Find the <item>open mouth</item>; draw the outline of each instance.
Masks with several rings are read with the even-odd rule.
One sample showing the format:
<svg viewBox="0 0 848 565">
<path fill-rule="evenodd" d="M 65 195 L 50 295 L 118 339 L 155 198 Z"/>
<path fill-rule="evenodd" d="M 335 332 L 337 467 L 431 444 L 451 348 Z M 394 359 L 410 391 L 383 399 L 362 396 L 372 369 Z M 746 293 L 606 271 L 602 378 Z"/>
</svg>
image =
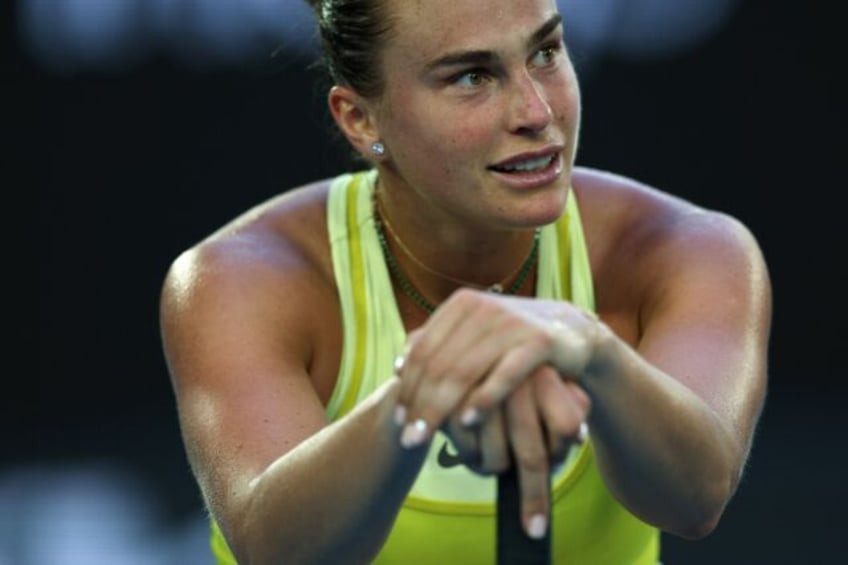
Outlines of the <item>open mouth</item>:
<svg viewBox="0 0 848 565">
<path fill-rule="evenodd" d="M 550 166 L 556 157 L 556 155 L 550 155 L 542 157 L 529 159 L 508 164 L 491 166 L 490 169 L 504 173 L 512 173 L 535 172 L 544 170 Z"/>
<path fill-rule="evenodd" d="M 528 190 L 551 185 L 559 179 L 563 170 L 563 156 L 561 148 L 552 148 L 544 151 L 531 152 L 525 153 L 489 166 L 488 170 L 506 185 L 518 190 Z"/>
</svg>

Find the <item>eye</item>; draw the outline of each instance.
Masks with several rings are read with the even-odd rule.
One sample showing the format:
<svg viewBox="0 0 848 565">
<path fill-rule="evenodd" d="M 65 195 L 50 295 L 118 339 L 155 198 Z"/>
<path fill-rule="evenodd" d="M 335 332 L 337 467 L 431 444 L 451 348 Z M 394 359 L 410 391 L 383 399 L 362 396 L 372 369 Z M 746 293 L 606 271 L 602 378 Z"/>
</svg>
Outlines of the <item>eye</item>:
<svg viewBox="0 0 848 565">
<path fill-rule="evenodd" d="M 471 70 L 465 71 L 456 75 L 452 78 L 452 82 L 459 87 L 468 88 L 475 88 L 484 85 L 488 79 L 488 74 L 484 71 L 480 69 L 473 69 Z"/>
<path fill-rule="evenodd" d="M 556 62 L 557 59 L 562 50 L 562 42 L 557 42 L 545 46 L 538 50 L 534 55 L 532 61 L 533 67 L 542 67 L 550 65 Z"/>
</svg>

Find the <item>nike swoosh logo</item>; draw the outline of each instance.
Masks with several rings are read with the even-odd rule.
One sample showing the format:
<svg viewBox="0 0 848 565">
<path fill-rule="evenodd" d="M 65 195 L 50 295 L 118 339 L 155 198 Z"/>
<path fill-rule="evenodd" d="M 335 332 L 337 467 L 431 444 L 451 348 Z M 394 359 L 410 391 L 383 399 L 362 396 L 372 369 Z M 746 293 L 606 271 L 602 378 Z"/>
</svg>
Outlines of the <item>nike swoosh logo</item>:
<svg viewBox="0 0 848 565">
<path fill-rule="evenodd" d="M 448 452 L 448 441 L 446 440 L 438 452 L 437 459 L 439 466 L 446 469 L 455 467 L 463 464 L 463 460 L 456 454 Z"/>
</svg>

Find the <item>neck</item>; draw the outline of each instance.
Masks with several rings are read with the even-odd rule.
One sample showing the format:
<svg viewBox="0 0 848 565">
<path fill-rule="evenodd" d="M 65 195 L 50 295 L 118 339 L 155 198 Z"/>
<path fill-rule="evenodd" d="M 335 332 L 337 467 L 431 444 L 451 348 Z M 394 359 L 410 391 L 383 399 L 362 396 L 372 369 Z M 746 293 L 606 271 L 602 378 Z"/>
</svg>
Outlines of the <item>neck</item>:
<svg viewBox="0 0 848 565">
<path fill-rule="evenodd" d="M 539 230 L 532 232 L 512 232 L 508 238 L 502 240 L 503 247 L 492 248 L 490 240 L 486 245 L 469 245 L 466 239 L 466 246 L 439 244 L 439 238 L 427 234 L 428 247 L 416 244 L 424 240 L 405 237 L 402 233 L 403 229 L 396 226 L 386 211 L 379 191 L 374 192 L 374 214 L 385 255 L 394 279 L 403 292 L 421 307 L 428 310 L 461 286 L 502 293 L 525 294 L 532 288 L 537 257 Z M 438 253 L 427 253 L 428 248 Z"/>
</svg>

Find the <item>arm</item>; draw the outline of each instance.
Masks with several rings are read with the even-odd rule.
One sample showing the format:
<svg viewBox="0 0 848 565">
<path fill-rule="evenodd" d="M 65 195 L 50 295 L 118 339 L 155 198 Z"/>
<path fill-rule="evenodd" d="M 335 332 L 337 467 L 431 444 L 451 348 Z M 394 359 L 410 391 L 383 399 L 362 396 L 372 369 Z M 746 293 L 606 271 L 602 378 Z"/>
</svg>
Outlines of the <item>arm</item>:
<svg viewBox="0 0 848 565">
<path fill-rule="evenodd" d="M 327 287 L 315 278 L 314 270 L 291 252 L 280 266 L 254 244 L 230 240 L 187 253 L 173 264 L 165 282 L 161 305 L 162 336 L 177 401 L 181 427 L 189 459 L 209 509 L 240 563 L 311 562 L 367 562 L 381 547 L 400 506 L 421 465 L 425 449 L 406 451 L 399 448 L 399 431 L 392 418 L 398 380 L 393 379 L 347 416 L 329 426 L 311 372 L 322 372 L 314 358 L 324 352 L 316 336 L 326 330 L 319 322 L 338 315 L 316 316 L 316 304 L 335 304 L 320 290 Z"/>
<path fill-rule="evenodd" d="M 692 539 L 711 533 L 736 488 L 742 473 L 765 397 L 771 296 L 766 267 L 755 240 L 741 224 L 723 215 L 700 213 L 685 218 L 687 235 L 668 239 L 653 256 L 642 258 L 659 275 L 639 318 L 643 329 L 634 349 L 605 328 L 595 334 L 592 356 L 578 380 L 594 402 L 590 421 L 601 472 L 614 494 L 636 515 L 670 532 Z"/>
<path fill-rule="evenodd" d="M 404 370 L 400 402 L 408 407 L 410 421 L 423 418 L 432 430 L 462 406 L 476 409 L 484 418 L 507 400 L 506 410 L 521 414 L 524 428 L 533 432 L 527 414 L 544 414 L 544 399 L 517 411 L 518 392 L 531 379 L 539 379 L 539 367 L 553 366 L 562 377 L 576 380 L 590 399 L 589 420 L 600 469 L 611 491 L 636 515 L 666 531 L 686 537 L 699 537 L 711 532 L 738 484 L 765 395 L 768 329 L 770 321 L 770 290 L 766 269 L 755 241 L 741 224 L 717 214 L 701 213 L 683 219 L 684 230 L 660 235 L 641 248 L 640 268 L 620 270 L 627 285 L 648 287 L 632 308 L 639 338 L 625 341 L 608 325 L 568 304 L 463 291 L 456 293 L 413 339 Z M 573 436 L 575 417 L 587 409 L 575 395 L 560 391 L 560 413 L 567 415 L 558 428 L 550 415 L 543 416 L 546 429 L 556 428 L 563 437 Z M 524 434 L 531 448 L 517 454 L 520 474 L 546 479 L 538 455 L 539 433 Z M 540 508 L 539 489 L 522 480 L 523 508 Z M 517 444 L 514 426 L 508 426 L 513 447 Z"/>
</svg>

